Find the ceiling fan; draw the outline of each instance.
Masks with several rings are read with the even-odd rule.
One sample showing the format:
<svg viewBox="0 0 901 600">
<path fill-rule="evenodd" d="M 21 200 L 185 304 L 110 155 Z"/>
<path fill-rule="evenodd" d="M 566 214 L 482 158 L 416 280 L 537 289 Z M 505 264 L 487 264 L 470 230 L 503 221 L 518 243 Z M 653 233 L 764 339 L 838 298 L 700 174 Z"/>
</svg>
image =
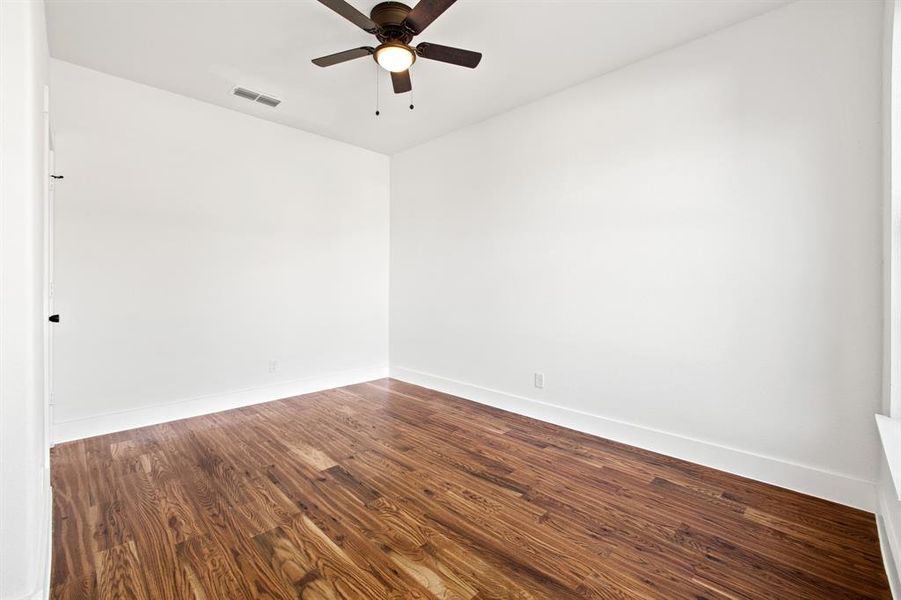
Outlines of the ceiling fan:
<svg viewBox="0 0 901 600">
<path fill-rule="evenodd" d="M 418 57 L 475 69 L 482 57 L 482 53 L 430 43 L 420 43 L 412 48 L 409 43 L 419 35 L 457 0 L 420 0 L 414 8 L 395 1 L 382 2 L 374 6 L 368 18 L 344 0 L 317 0 L 322 4 L 377 38 L 380 43 L 377 47 L 361 47 L 314 59 L 313 63 L 321 67 L 326 67 L 371 55 L 379 65 L 390 72 L 395 93 L 399 94 L 411 91 L 412 87 L 409 70 Z"/>
</svg>

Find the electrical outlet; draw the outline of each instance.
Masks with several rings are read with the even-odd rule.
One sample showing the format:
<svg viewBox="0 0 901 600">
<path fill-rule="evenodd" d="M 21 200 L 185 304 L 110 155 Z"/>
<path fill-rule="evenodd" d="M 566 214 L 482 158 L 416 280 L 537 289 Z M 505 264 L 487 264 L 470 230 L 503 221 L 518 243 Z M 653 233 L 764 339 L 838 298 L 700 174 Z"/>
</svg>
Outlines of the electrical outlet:
<svg viewBox="0 0 901 600">
<path fill-rule="evenodd" d="M 536 388 L 543 389 L 544 387 L 544 373 L 538 372 L 534 372 L 534 385 Z"/>
<path fill-rule="evenodd" d="M 269 373 L 273 373 L 277 371 L 279 366 L 277 360 L 270 360 L 268 363 L 268 371 Z"/>
</svg>

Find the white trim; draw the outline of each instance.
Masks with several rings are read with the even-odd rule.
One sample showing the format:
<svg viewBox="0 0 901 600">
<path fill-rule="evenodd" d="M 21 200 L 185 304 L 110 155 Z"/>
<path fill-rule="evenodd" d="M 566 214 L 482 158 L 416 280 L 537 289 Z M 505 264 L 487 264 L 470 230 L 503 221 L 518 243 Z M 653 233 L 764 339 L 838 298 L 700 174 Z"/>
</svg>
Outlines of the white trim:
<svg viewBox="0 0 901 600">
<path fill-rule="evenodd" d="M 53 171 L 53 157 L 50 145 L 50 96 L 49 87 L 46 83 L 43 87 L 43 127 L 44 155 L 43 178 L 43 255 L 42 276 L 43 290 L 41 319 L 43 336 L 43 426 L 44 467 L 50 469 L 50 455 L 46 449 L 52 446 L 51 422 L 49 417 L 51 400 L 52 376 L 50 365 L 52 358 L 52 348 L 50 341 L 52 334 L 51 323 L 47 320 L 52 313 L 52 299 L 50 295 L 50 288 L 53 252 L 52 244 L 53 238 L 53 220 L 51 206 L 53 180 L 50 176 Z"/>
<path fill-rule="evenodd" d="M 885 456 L 889 469 L 889 478 L 893 484 L 893 487 L 898 500 L 901 500 L 901 419 L 897 418 L 892 418 L 882 415 L 875 415 L 881 441 Z"/>
<path fill-rule="evenodd" d="M 0 600 L 46 600 L 50 596 L 45 595 L 43 589 L 38 589 L 23 596 L 19 596 L 15 598 L 0 598 Z"/>
<path fill-rule="evenodd" d="M 892 549 L 892 542 L 893 536 L 890 534 L 891 526 L 886 524 L 887 519 L 885 514 L 877 514 L 876 517 L 878 536 L 886 574 L 893 599 L 901 600 L 901 579 L 899 579 L 898 570 L 893 559 L 894 553 Z"/>
<path fill-rule="evenodd" d="M 39 536 L 41 547 L 45 548 L 38 566 L 38 581 L 36 589 L 16 598 L 8 597 L 0 597 L 0 600 L 47 600 L 50 596 L 50 586 L 52 551 L 52 489 L 49 484 L 49 468 L 44 474 L 46 484 L 44 488 L 44 495 Z"/>
<path fill-rule="evenodd" d="M 877 527 L 882 554 L 887 577 L 892 591 L 893 598 L 901 600 L 901 579 L 899 575 L 901 571 L 901 541 L 898 537 L 898 528 L 892 520 L 892 512 L 887 503 L 894 500 L 889 498 L 886 493 L 880 493 L 878 501 Z"/>
<path fill-rule="evenodd" d="M 688 461 L 872 512 L 876 509 L 876 483 L 850 476 L 685 436 L 576 410 L 533 399 L 486 388 L 399 366 L 392 366 L 390 370 L 393 378 L 454 395 L 547 422 Z"/>
<path fill-rule="evenodd" d="M 52 428 L 54 442 L 59 443 L 213 413 L 236 408 L 383 378 L 387 376 L 388 368 L 384 365 L 332 373 L 260 387 L 183 399 L 167 403 L 115 412 L 55 423 Z"/>
<path fill-rule="evenodd" d="M 46 550 L 42 563 L 39 568 L 39 588 L 32 597 L 32 600 L 50 599 L 50 590 L 52 566 L 53 514 L 53 490 L 50 484 L 50 469 L 46 468 L 46 481 L 44 505 L 42 522 L 43 524 L 42 542 L 43 546 Z"/>
<path fill-rule="evenodd" d="M 901 1 L 889 0 L 885 2 L 885 14 L 886 30 L 884 35 L 883 100 L 884 135 L 883 154 L 883 177 L 886 208 L 884 212 L 885 279 L 884 284 L 886 297 L 885 332 L 885 349 L 884 366 L 887 375 L 884 412 L 893 417 L 901 417 L 901 134 L 901 59 Z"/>
<path fill-rule="evenodd" d="M 22 596 L 17 597 L 19 598 L 9 598 L 9 600 L 46 600 L 50 597 L 44 592 L 43 588 L 41 588 Z M 0 600 L 7 600 L 5 597 Z"/>
</svg>

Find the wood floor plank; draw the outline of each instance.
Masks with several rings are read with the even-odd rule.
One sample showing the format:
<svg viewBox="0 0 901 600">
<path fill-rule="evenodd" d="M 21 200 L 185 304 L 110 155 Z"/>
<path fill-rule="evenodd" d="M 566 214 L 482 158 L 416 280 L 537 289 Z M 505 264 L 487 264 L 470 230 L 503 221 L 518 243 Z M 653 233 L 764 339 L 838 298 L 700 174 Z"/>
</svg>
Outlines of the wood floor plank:
<svg viewBox="0 0 901 600">
<path fill-rule="evenodd" d="M 134 542 L 130 541 L 123 544 L 98 553 L 97 569 L 98 591 L 101 598 L 113 600 L 149 600 L 155 597 L 148 594 L 148 590 L 143 578 Z"/>
<path fill-rule="evenodd" d="M 392 590 L 385 586 L 379 579 L 357 565 L 342 547 L 338 546 L 308 515 L 302 514 L 286 526 L 275 529 L 275 535 L 285 538 L 301 552 L 296 557 L 304 557 L 307 564 L 311 565 L 322 580 L 322 585 L 330 589 L 330 595 L 343 599 L 364 598 L 392 598 Z"/>
<path fill-rule="evenodd" d="M 89 478 L 87 476 L 88 468 L 83 444 L 76 442 L 60 448 L 54 452 L 54 464 L 61 465 L 52 472 L 54 523 L 53 532 L 52 563 L 55 567 L 50 584 L 57 585 L 69 580 L 73 581 L 92 576 L 95 571 L 94 555 L 98 549 L 98 535 L 102 537 L 104 530 L 102 523 L 103 513 L 102 508 L 93 502 Z"/>
<path fill-rule="evenodd" d="M 196 536 L 176 545 L 176 553 L 179 563 L 170 567 L 185 569 L 185 581 L 195 595 L 211 599 L 218 598 L 253 598 L 251 590 L 241 576 L 240 570 L 209 536 Z"/>
<path fill-rule="evenodd" d="M 890 599 L 873 515 L 836 504 L 389 379 L 381 380 L 59 445 L 52 452 L 54 519 L 52 598 L 216 599 L 254 598 L 529 600 L 602 599 Z"/>
<path fill-rule="evenodd" d="M 62 583 L 51 587 L 51 596 L 56 599 L 61 600 L 88 600 L 100 597 L 97 588 L 97 584 L 96 575 L 92 574 L 90 576 L 78 579 L 69 579 Z"/>
</svg>

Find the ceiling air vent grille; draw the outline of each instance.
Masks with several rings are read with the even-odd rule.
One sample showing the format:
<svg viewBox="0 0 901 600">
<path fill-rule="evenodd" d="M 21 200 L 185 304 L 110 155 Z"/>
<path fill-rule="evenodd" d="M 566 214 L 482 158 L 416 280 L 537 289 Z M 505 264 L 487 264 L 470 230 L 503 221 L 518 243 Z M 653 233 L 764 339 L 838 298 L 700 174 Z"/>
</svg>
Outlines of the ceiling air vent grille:
<svg viewBox="0 0 901 600">
<path fill-rule="evenodd" d="M 274 107 L 278 106 L 281 102 L 281 100 L 243 87 L 235 87 L 232 91 L 233 95 L 252 101 L 258 102 L 267 106 Z"/>
<path fill-rule="evenodd" d="M 280 104 L 281 100 L 275 98 L 270 96 L 262 95 L 262 94 L 255 100 L 260 103 L 271 107 L 275 107 Z"/>
</svg>

